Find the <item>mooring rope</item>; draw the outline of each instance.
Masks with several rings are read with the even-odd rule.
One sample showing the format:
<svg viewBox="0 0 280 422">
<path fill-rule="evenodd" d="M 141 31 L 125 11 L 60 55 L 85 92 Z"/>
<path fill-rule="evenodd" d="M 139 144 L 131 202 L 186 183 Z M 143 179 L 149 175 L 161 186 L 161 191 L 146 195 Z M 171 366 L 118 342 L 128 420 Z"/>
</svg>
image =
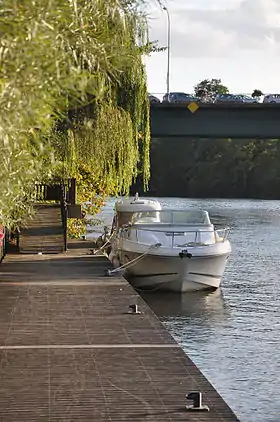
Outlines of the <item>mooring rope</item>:
<svg viewBox="0 0 280 422">
<path fill-rule="evenodd" d="M 114 235 L 114 233 L 112 233 L 107 240 L 98 250 L 94 251 L 93 255 L 95 255 L 100 252 L 103 251 L 104 248 L 109 244 L 111 240 Z"/>
<path fill-rule="evenodd" d="M 155 244 L 150 246 L 149 249 L 139 256 L 124 264 L 112 270 L 108 270 L 108 274 L 110 275 L 116 272 L 119 272 L 120 270 L 128 268 L 134 265 L 141 260 L 149 253 L 151 249 L 156 248 L 160 248 L 158 247 L 163 246 L 159 243 L 157 243 Z"/>
</svg>

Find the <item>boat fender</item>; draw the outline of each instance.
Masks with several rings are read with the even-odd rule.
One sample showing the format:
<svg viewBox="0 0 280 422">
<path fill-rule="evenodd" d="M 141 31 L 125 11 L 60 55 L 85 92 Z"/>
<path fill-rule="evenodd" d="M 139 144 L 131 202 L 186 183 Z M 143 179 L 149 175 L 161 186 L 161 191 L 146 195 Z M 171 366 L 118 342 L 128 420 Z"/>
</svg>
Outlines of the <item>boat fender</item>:
<svg viewBox="0 0 280 422">
<path fill-rule="evenodd" d="M 186 258 L 190 259 L 191 257 L 192 259 L 192 254 L 190 253 L 186 250 L 182 250 L 179 254 L 179 256 L 181 259 Z"/>
<path fill-rule="evenodd" d="M 114 256 L 114 253 L 112 248 L 110 252 L 108 255 L 108 259 L 112 262 L 112 260 Z"/>
<path fill-rule="evenodd" d="M 108 257 L 112 264 L 114 268 L 115 268 L 119 267 L 120 263 L 120 261 L 116 255 L 115 254 L 112 248 L 111 250 Z"/>
</svg>

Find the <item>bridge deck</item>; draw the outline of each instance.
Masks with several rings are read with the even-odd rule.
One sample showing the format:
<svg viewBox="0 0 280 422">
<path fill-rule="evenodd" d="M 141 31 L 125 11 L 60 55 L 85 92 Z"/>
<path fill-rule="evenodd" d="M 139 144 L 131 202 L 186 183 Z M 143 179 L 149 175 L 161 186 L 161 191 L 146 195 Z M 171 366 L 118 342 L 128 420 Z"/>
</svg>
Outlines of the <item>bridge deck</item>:
<svg viewBox="0 0 280 422">
<path fill-rule="evenodd" d="M 207 139 L 216 138 L 229 139 L 227 138 L 246 139 L 278 139 L 280 136 L 280 104 L 199 104 L 199 108 L 193 114 L 188 108 L 188 104 L 159 103 L 161 104 L 151 104 L 151 134 L 152 138 L 173 138 L 193 139 L 205 138 Z"/>
<path fill-rule="evenodd" d="M 99 421 L 197 421 L 228 422 L 238 420 L 220 396 L 167 332 L 147 305 L 124 279 L 118 276 L 103 277 L 109 262 L 104 258 L 89 255 L 86 249 L 74 249 L 63 255 L 8 255 L 0 269 L 0 342 L 1 368 L 0 420 L 7 422 L 58 421 Z M 210 408 L 210 412 L 192 413 L 185 411 L 186 400 L 185 396 L 191 389 L 203 392 L 203 400 Z M 141 314 L 130 315 L 127 311 L 131 303 L 139 303 Z"/>
</svg>

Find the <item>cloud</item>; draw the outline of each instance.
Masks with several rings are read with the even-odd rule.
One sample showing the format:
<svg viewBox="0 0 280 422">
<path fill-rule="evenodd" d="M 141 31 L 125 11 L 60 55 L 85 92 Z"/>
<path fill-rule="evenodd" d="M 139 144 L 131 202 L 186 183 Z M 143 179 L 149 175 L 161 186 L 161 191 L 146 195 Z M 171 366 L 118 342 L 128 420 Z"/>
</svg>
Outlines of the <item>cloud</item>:
<svg viewBox="0 0 280 422">
<path fill-rule="evenodd" d="M 222 3 L 217 0 L 212 3 L 211 9 L 204 7 L 198 8 L 194 6 L 187 9 L 182 7 L 176 10 L 174 7 L 175 2 L 171 3 L 169 9 L 171 17 L 171 28 L 172 40 L 171 45 L 173 57 L 209 57 L 224 57 L 233 56 L 236 52 L 249 50 L 280 53 L 280 0 L 232 0 L 228 9 L 222 8 Z M 161 13 L 161 18 L 150 22 L 152 27 L 150 33 L 151 39 L 156 39 L 160 41 L 161 45 L 166 45 L 167 24 Z"/>
</svg>

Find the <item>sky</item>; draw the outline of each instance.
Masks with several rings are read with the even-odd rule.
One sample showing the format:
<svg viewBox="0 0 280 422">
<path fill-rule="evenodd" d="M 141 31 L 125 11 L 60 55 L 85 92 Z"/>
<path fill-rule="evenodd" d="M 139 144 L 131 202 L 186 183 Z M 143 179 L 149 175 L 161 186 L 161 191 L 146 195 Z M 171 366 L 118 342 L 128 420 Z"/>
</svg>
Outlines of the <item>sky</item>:
<svg viewBox="0 0 280 422">
<path fill-rule="evenodd" d="M 180 91 L 192 94 L 194 85 L 205 78 L 220 78 L 232 93 L 240 93 L 251 94 L 254 89 L 259 89 L 266 93 L 280 93 L 280 0 L 163 0 L 169 12 L 171 24 L 170 69 L 170 91 Z M 161 94 L 166 92 L 167 51 L 159 53 L 154 53 L 149 57 L 145 59 L 148 77 L 148 88 L 150 93 Z M 148 15 L 150 39 L 159 41 L 159 46 L 167 46 L 167 15 L 165 11 L 161 10 L 154 0 Z"/>
</svg>

